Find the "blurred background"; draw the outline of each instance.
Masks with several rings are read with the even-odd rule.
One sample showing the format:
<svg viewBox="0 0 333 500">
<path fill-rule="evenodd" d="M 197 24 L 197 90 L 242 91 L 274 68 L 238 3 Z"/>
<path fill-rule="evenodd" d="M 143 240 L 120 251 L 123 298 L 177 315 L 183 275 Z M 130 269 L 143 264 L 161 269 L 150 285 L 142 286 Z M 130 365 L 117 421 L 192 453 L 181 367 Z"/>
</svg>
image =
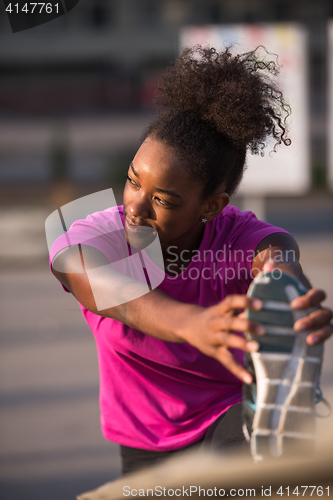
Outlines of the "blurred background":
<svg viewBox="0 0 333 500">
<path fill-rule="evenodd" d="M 87 194 L 112 187 L 120 204 L 127 167 L 138 147 L 144 129 L 154 115 L 153 103 L 154 88 L 161 70 L 178 55 L 185 27 L 269 23 L 296 23 L 305 33 L 305 71 L 308 159 L 304 168 L 305 188 L 267 194 L 253 194 L 250 200 L 242 190 L 231 202 L 242 208 L 250 207 L 269 222 L 291 231 L 300 243 L 302 265 L 314 286 L 324 288 L 328 293 L 327 305 L 333 306 L 333 87 L 333 3 L 328 0 L 154 0 L 81 0 L 77 6 L 65 15 L 44 25 L 13 34 L 2 2 L 0 6 L 0 245 L 1 318 L 0 341 L 0 493 L 2 500 L 72 499 L 78 494 L 117 477 L 120 471 L 117 446 L 104 440 L 100 432 L 98 398 L 98 366 L 94 341 L 73 297 L 65 293 L 49 272 L 44 227 L 46 217 L 57 207 Z M 322 382 L 328 398 L 333 403 L 333 342 L 327 345 Z"/>
</svg>

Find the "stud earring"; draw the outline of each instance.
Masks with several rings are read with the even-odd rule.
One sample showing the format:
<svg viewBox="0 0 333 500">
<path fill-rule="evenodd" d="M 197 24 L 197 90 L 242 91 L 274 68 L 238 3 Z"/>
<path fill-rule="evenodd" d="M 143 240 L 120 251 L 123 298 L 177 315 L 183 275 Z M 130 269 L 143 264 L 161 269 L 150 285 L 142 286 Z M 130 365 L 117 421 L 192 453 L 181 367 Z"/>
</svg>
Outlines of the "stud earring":
<svg viewBox="0 0 333 500">
<path fill-rule="evenodd" d="M 209 220 L 206 218 L 201 218 L 201 220 L 204 224 L 205 223 Z"/>
</svg>

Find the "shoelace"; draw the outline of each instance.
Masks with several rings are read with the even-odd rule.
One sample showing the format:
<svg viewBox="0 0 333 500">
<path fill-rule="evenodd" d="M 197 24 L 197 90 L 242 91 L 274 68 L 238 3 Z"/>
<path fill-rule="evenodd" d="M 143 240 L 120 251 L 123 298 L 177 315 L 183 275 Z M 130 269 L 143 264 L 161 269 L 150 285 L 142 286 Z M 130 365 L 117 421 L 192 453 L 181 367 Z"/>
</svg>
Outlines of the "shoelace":
<svg viewBox="0 0 333 500">
<path fill-rule="evenodd" d="M 255 413 L 256 409 L 256 388 L 255 384 L 252 383 L 250 386 L 251 395 L 253 402 L 248 399 L 245 400 L 245 403 L 252 412 Z"/>
<path fill-rule="evenodd" d="M 315 404 L 323 403 L 326 408 L 329 411 L 325 414 L 321 414 L 317 411 L 315 412 L 316 416 L 320 418 L 325 418 L 329 417 L 332 413 L 332 408 L 330 404 L 323 395 L 321 389 L 318 384 L 316 387 L 315 394 Z"/>
<path fill-rule="evenodd" d="M 325 414 L 321 414 L 316 411 L 315 413 L 318 418 L 325 418 L 329 417 L 332 413 L 332 408 L 330 404 L 327 400 L 323 395 L 322 391 L 319 385 L 317 385 L 315 391 L 315 399 L 314 404 L 317 405 L 322 402 L 327 409 L 329 411 Z M 245 401 L 248 407 L 254 412 L 256 411 L 256 395 L 255 388 L 252 384 L 250 388 L 253 401 L 253 402 L 249 401 L 248 399 Z"/>
</svg>

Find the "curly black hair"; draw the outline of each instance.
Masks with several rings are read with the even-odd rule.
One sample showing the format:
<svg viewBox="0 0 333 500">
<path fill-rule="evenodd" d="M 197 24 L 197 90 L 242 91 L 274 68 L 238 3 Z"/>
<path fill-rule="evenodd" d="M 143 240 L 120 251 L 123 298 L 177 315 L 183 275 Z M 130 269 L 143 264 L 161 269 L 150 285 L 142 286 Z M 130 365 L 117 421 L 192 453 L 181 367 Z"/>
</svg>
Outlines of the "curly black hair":
<svg viewBox="0 0 333 500">
<path fill-rule="evenodd" d="M 184 161 L 194 180 L 203 183 L 202 199 L 209 197 L 222 182 L 226 182 L 226 192 L 230 195 L 234 193 L 240 182 L 243 174 L 247 150 L 254 154 L 262 154 L 267 140 L 271 135 L 275 140 L 274 150 L 278 144 L 290 145 L 291 141 L 286 136 L 286 119 L 290 113 L 290 108 L 286 103 L 281 92 L 272 80 L 271 75 L 276 76 L 279 70 L 277 63 L 273 61 L 266 62 L 258 57 L 258 48 L 253 51 L 238 55 L 232 55 L 230 47 L 219 53 L 213 48 L 194 47 L 184 50 L 173 66 L 167 67 L 157 88 L 156 104 L 159 110 L 159 114 L 146 131 L 143 138 L 151 137 L 161 141 L 172 148 Z"/>
</svg>

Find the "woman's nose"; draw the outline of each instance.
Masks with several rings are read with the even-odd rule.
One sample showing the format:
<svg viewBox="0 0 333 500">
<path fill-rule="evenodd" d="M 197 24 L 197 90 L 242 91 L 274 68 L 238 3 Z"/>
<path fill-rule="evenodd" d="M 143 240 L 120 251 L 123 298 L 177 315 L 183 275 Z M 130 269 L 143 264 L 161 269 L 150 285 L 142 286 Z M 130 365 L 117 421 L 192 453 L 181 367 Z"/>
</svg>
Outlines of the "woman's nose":
<svg viewBox="0 0 333 500">
<path fill-rule="evenodd" d="M 133 217 L 138 217 L 144 219 L 148 219 L 150 216 L 150 204 L 148 199 L 141 193 L 137 193 L 136 195 L 128 207 L 129 211 Z"/>
</svg>

